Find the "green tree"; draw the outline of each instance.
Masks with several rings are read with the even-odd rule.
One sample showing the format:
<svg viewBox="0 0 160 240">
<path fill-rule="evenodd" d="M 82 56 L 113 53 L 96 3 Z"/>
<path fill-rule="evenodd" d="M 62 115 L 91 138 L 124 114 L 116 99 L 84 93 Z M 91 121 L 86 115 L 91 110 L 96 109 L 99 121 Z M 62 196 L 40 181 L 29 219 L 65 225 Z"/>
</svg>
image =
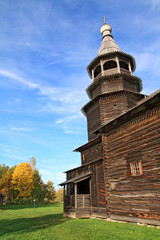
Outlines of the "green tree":
<svg viewBox="0 0 160 240">
<path fill-rule="evenodd" d="M 43 201 L 45 196 L 45 190 L 43 186 L 44 185 L 42 181 L 41 177 L 38 170 L 36 168 L 33 172 L 34 186 L 33 195 L 33 199 L 36 199 L 38 201 Z"/>
<path fill-rule="evenodd" d="M 1 164 L 3 165 L 0 165 L 0 179 L 1 179 L 3 175 L 9 168 L 9 166 L 4 165 L 6 164 Z"/>
<path fill-rule="evenodd" d="M 54 201 L 56 197 L 55 190 L 53 184 L 53 182 L 52 181 L 48 181 L 46 185 L 45 186 L 46 191 L 45 198 L 47 198 L 49 200 Z"/>
</svg>

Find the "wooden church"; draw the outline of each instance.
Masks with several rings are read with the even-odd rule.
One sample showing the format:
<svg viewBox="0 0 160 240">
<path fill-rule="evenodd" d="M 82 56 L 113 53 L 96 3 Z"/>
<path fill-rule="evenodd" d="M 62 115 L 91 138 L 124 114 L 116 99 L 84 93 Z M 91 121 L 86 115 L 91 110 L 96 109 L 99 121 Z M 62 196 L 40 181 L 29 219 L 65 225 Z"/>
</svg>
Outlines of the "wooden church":
<svg viewBox="0 0 160 240">
<path fill-rule="evenodd" d="M 74 150 L 81 153 L 81 166 L 70 170 L 66 171 L 66 181 L 60 184 L 64 189 L 64 216 L 79 218 L 97 217 L 123 221 L 136 222 L 156 225 L 160 225 L 160 90 L 148 96 L 140 93 L 142 89 L 142 84 L 141 79 L 132 75 L 136 67 L 135 60 L 132 56 L 121 51 L 111 35 L 111 26 L 104 22 L 100 30 L 103 36 L 101 45 L 98 54 L 89 65 L 87 69 L 92 82 L 86 90 L 90 100 L 81 110 L 87 118 L 88 134 L 88 143 Z"/>
</svg>

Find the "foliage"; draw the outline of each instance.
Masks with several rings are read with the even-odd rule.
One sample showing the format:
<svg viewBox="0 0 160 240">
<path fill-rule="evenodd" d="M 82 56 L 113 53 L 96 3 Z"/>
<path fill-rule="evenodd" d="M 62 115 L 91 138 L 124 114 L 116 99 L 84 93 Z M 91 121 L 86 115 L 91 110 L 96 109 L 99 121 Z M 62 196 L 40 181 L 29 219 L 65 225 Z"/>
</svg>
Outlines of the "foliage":
<svg viewBox="0 0 160 240">
<path fill-rule="evenodd" d="M 34 170 L 36 169 L 36 158 L 33 156 L 30 161 L 31 168 Z"/>
<path fill-rule="evenodd" d="M 13 198 L 13 186 L 11 180 L 12 182 L 12 174 L 10 169 L 7 169 L 3 174 L 0 180 L 1 192 L 6 196 L 8 201 L 11 201 Z"/>
<path fill-rule="evenodd" d="M 51 200 L 54 201 L 56 197 L 55 190 L 53 184 L 53 182 L 52 181 L 48 181 L 46 185 L 45 184 L 45 189 L 46 193 L 45 194 L 45 198 L 47 198 L 47 200 Z"/>
<path fill-rule="evenodd" d="M 64 218 L 62 213 L 63 207 L 62 203 L 56 203 L 52 204 L 51 203 L 47 204 L 41 204 L 36 206 L 36 209 L 34 209 L 33 205 L 21 206 L 13 205 L 0 207 L 0 240 L 27 240 L 25 239 L 33 240 L 31 239 L 38 240 L 76 240 L 74 239 L 83 240 L 147 240 L 156 240 L 160 239 L 160 229 L 153 227 L 142 226 L 138 226 L 135 224 L 123 223 L 109 222 L 104 220 L 94 219 L 74 219 Z"/>
<path fill-rule="evenodd" d="M 42 180 L 38 170 L 35 169 L 33 172 L 34 185 L 33 196 L 32 194 L 33 198 L 34 199 L 38 201 L 43 201 L 45 196 L 45 193 L 44 184 Z"/>
<path fill-rule="evenodd" d="M 22 199 L 26 200 L 26 199 L 30 200 L 32 199 L 32 195 L 34 187 L 34 184 L 33 171 L 29 163 L 22 162 L 16 167 L 12 177 L 12 182 L 14 190 L 16 190 L 18 192 L 17 199 Z"/>
<path fill-rule="evenodd" d="M 29 163 L 22 163 L 17 166 L 12 166 L 14 167 L 10 168 L 4 164 L 0 166 L 0 191 L 4 194 L 5 194 L 7 202 L 18 202 L 18 201 L 22 202 L 35 199 L 37 201 L 35 202 L 40 202 L 44 200 L 45 197 L 49 201 L 53 201 L 55 198 L 55 192 L 53 184 L 54 183 L 50 181 L 49 180 L 47 184 L 44 184 L 41 178 L 41 176 L 39 172 L 36 168 L 36 161 L 35 157 L 32 157 Z"/>
<path fill-rule="evenodd" d="M 63 201 L 63 188 L 59 188 L 56 192 L 56 202 L 60 202 Z"/>
<path fill-rule="evenodd" d="M 1 179 L 3 175 L 9 168 L 9 166 L 4 165 L 6 164 L 1 164 L 3 165 L 0 165 L 0 179 Z"/>
</svg>

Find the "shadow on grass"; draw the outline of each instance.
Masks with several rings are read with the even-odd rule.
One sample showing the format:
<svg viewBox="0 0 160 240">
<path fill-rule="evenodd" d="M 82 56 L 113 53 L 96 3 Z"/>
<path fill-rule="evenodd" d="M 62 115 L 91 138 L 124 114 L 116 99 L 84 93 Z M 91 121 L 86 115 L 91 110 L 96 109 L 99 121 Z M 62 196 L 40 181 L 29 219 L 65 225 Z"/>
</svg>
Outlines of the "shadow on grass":
<svg viewBox="0 0 160 240">
<path fill-rule="evenodd" d="M 32 204 L 13 204 L 0 206 L 0 210 L 15 210 L 29 208 L 34 208 L 34 203 L 30 203 Z M 51 206 L 55 207 L 59 207 L 64 203 L 60 203 L 56 202 L 57 203 L 36 203 L 36 208 L 43 207 L 51 207 Z"/>
<path fill-rule="evenodd" d="M 68 219 L 65 218 L 64 219 L 62 214 L 52 214 L 43 216 L 38 217 L 28 218 L 23 218 L 11 220 L 6 219 L 0 221 L 0 237 L 1 237 L 6 234 L 19 233 L 33 232 L 39 230 L 55 226 L 56 225 L 61 224 L 67 221 Z"/>
</svg>

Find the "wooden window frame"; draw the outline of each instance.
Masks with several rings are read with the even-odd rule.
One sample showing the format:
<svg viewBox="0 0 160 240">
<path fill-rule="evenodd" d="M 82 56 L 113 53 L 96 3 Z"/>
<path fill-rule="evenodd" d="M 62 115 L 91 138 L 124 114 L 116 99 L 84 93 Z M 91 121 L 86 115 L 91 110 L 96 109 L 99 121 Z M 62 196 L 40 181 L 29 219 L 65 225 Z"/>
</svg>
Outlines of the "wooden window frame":
<svg viewBox="0 0 160 240">
<path fill-rule="evenodd" d="M 141 160 L 137 161 L 134 161 L 130 163 L 130 168 L 132 177 L 133 176 L 139 176 L 143 175 L 142 162 Z"/>
</svg>

